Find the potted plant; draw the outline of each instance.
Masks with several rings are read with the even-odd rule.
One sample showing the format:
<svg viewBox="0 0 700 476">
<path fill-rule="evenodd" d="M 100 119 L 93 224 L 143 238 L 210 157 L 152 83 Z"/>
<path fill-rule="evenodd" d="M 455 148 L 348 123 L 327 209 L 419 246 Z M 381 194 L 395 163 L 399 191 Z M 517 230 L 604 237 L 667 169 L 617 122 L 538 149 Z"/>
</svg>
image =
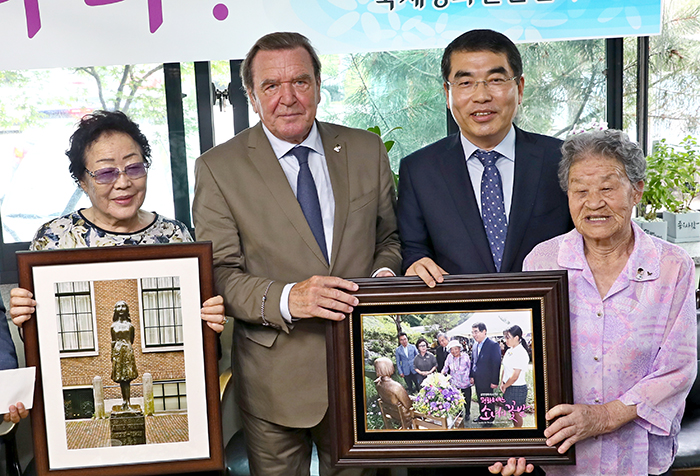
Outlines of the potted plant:
<svg viewBox="0 0 700 476">
<path fill-rule="evenodd" d="M 677 147 L 667 144 L 663 139 L 656 144 L 654 154 L 658 154 L 663 160 L 673 186 L 673 191 L 676 201 L 668 205 L 663 213 L 664 220 L 668 223 L 668 240 L 672 242 L 683 242 L 700 241 L 700 212 L 691 210 L 690 206 L 691 202 L 700 192 L 700 187 L 698 183 L 698 170 L 700 166 L 700 154 L 696 140 L 690 136 L 686 136 Z"/>
<path fill-rule="evenodd" d="M 677 147 L 669 144 L 663 138 L 654 145 L 653 153 L 647 157 L 647 176 L 641 201 L 637 207 L 637 216 L 635 220 L 648 234 L 675 242 L 700 241 L 700 213 L 690 211 L 690 202 L 700 191 L 696 180 L 700 163 L 700 155 L 697 150 L 697 142 L 689 135 Z M 658 216 L 663 209 L 663 222 Z"/>
<path fill-rule="evenodd" d="M 663 154 L 659 153 L 656 147 L 654 152 L 647 157 L 646 177 L 643 194 L 640 202 L 637 206 L 637 217 L 633 219 L 646 233 L 664 240 L 667 240 L 667 229 L 668 223 L 660 217 L 662 210 L 667 209 L 675 209 L 678 205 L 678 199 L 672 194 L 673 186 L 671 179 L 671 175 L 667 173 L 666 164 Z"/>
</svg>

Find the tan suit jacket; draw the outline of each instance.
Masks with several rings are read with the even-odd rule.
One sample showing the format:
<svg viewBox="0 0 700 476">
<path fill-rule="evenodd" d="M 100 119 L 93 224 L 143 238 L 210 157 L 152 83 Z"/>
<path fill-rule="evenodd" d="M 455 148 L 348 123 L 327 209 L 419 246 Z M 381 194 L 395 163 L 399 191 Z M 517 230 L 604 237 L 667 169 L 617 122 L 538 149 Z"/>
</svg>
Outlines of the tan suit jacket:
<svg viewBox="0 0 700 476">
<path fill-rule="evenodd" d="M 366 277 L 378 268 L 388 267 L 398 273 L 400 266 L 400 249 L 395 213 L 396 203 L 394 185 L 384 145 L 378 136 L 370 132 L 319 122 L 318 127 L 323 144 L 335 201 L 335 218 L 330 266 L 326 263 L 286 177 L 260 124 L 244 131 L 229 141 L 214 148 L 197 159 L 195 170 L 196 183 L 193 210 L 197 239 L 213 241 L 216 290 L 224 296 L 227 314 L 235 317 L 232 360 L 238 402 L 244 410 L 259 418 L 289 427 L 313 427 L 321 421 L 328 407 L 325 335 L 325 322 L 320 319 L 300 319 L 290 325 L 281 316 L 279 303 L 283 288 L 287 283 L 300 282 L 314 275 L 331 275 L 345 278 Z M 265 305 L 265 319 L 272 325 L 264 326 L 261 311 L 262 298 L 271 281 Z"/>
</svg>

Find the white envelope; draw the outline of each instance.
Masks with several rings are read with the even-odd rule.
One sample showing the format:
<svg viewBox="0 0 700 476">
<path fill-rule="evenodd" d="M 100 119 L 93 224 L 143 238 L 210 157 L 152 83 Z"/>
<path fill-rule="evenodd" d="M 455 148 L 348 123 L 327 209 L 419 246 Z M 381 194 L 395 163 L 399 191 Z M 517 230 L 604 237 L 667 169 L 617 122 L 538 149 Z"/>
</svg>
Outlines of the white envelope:
<svg viewBox="0 0 700 476">
<path fill-rule="evenodd" d="M 19 402 L 23 403 L 26 409 L 30 409 L 33 405 L 34 389 L 36 370 L 35 366 L 24 368 L 12 369 L 0 371 L 0 415 L 8 413 L 10 405 L 15 405 Z"/>
</svg>

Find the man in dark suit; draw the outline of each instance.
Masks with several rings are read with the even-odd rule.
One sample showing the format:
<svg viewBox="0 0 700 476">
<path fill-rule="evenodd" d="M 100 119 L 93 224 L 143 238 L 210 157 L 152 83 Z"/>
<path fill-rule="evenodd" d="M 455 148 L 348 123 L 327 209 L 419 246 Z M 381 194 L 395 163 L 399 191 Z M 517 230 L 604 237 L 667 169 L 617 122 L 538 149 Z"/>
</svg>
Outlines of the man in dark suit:
<svg viewBox="0 0 700 476">
<path fill-rule="evenodd" d="M 442 61 L 442 72 L 447 104 L 461 131 L 403 158 L 400 168 L 398 217 L 404 268 L 407 275 L 418 275 L 431 287 L 442 280 L 442 274 L 465 274 L 521 271 L 523 259 L 536 244 L 573 229 L 566 196 L 559 187 L 557 175 L 561 141 L 553 138 L 523 131 L 512 124 L 523 95 L 524 82 L 521 57 L 515 45 L 505 35 L 489 30 L 474 30 L 457 37 L 445 50 Z"/>
<path fill-rule="evenodd" d="M 437 336 L 438 345 L 437 346 L 436 351 L 437 367 L 436 371 L 441 372 L 444 366 L 444 364 L 449 354 L 449 349 L 446 348 L 449 342 L 446 333 L 440 332 Z"/>
<path fill-rule="evenodd" d="M 417 374 L 414 365 L 414 358 L 418 355 L 418 351 L 415 345 L 409 343 L 408 338 L 406 333 L 402 332 L 399 335 L 399 340 L 400 344 L 395 351 L 395 355 L 397 367 L 397 371 L 401 377 L 405 380 L 408 393 L 411 394 L 417 392 L 419 389 Z"/>
<path fill-rule="evenodd" d="M 476 341 L 472 349 L 472 354 L 471 383 L 475 385 L 480 412 L 479 416 L 473 422 L 488 423 L 494 422 L 495 414 L 495 409 L 494 402 L 489 399 L 498 385 L 501 360 L 500 345 L 487 337 L 487 329 L 485 323 L 479 322 L 472 325 L 472 335 Z"/>
<path fill-rule="evenodd" d="M 348 292 L 357 290 L 357 284 L 339 277 L 352 277 L 392 275 L 400 269 L 400 248 L 396 227 L 394 187 L 384 144 L 375 133 L 315 121 L 316 110 L 320 97 L 320 62 L 308 39 L 296 33 L 273 33 L 258 40 L 242 63 L 241 75 L 253 108 L 262 122 L 200 156 L 195 167 L 196 180 L 193 213 L 198 239 L 213 241 L 216 290 L 224 296 L 227 314 L 234 316 L 232 367 L 237 400 L 241 408 L 252 475 L 308 474 L 313 441 L 318 446 L 321 475 L 362 473 L 359 468 L 331 469 L 325 334 L 326 319 L 341 320 L 359 301 Z"/>
</svg>

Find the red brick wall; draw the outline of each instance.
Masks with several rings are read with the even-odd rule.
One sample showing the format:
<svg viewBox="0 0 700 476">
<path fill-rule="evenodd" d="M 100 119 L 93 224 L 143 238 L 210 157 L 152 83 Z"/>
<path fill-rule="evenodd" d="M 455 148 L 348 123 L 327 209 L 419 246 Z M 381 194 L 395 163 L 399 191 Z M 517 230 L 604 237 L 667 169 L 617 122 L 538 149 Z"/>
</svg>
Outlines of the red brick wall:
<svg viewBox="0 0 700 476">
<path fill-rule="evenodd" d="M 154 381 L 162 380 L 181 379 L 185 378 L 184 351 L 168 352 L 142 352 L 142 346 L 138 284 L 136 279 L 123 280 L 94 281 L 94 297 L 99 355 L 92 357 L 70 357 L 61 359 L 62 382 L 64 387 L 91 385 L 94 377 L 98 375 L 102 377 L 104 387 L 116 387 L 114 388 L 105 388 L 105 399 L 122 398 L 117 383 L 111 380 L 111 336 L 110 327 L 113 319 L 114 305 L 121 300 L 125 301 L 129 308 L 131 321 L 135 328 L 135 337 L 133 348 L 139 377 L 132 382 L 132 397 L 142 397 L 142 376 L 145 371 L 151 373 Z"/>
</svg>

